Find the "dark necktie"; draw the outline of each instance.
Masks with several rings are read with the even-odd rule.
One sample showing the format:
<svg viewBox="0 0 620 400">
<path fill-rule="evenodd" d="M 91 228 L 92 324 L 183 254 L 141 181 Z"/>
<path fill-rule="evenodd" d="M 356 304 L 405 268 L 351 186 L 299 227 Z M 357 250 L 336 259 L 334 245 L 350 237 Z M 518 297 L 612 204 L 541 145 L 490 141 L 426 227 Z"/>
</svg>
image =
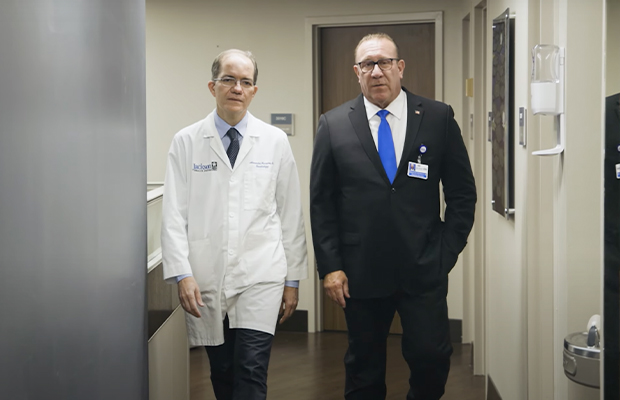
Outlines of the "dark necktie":
<svg viewBox="0 0 620 400">
<path fill-rule="evenodd" d="M 239 147 L 238 132 L 235 128 L 231 127 L 227 132 L 227 134 L 231 141 L 226 152 L 229 158 L 232 167 L 234 167 L 235 162 L 239 151 Z"/>
<path fill-rule="evenodd" d="M 387 175 L 391 183 L 393 183 L 396 174 L 397 168 L 395 152 L 391 129 L 387 120 L 386 117 L 389 111 L 385 110 L 381 110 L 377 112 L 381 120 L 378 130 L 378 152 Z"/>
</svg>

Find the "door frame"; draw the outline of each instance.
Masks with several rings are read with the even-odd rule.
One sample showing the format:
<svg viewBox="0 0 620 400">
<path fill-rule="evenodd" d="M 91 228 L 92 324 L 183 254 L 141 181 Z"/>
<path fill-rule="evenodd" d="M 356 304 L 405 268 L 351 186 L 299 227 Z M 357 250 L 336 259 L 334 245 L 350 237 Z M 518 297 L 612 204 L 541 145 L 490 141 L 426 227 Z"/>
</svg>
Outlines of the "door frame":
<svg viewBox="0 0 620 400">
<path fill-rule="evenodd" d="M 479 198 L 476 211 L 476 222 L 472 233 L 475 243 L 474 266 L 473 264 L 474 276 L 473 296 L 474 302 L 474 330 L 473 367 L 474 375 L 486 375 L 487 368 L 486 347 L 487 332 L 486 327 L 488 294 L 487 289 L 487 239 L 485 210 L 490 195 L 487 191 L 487 153 L 490 149 L 488 142 L 488 137 L 490 128 L 487 121 L 488 77 L 489 66 L 488 37 L 488 30 L 487 0 L 481 0 L 473 10 L 473 24 L 470 33 L 470 43 L 474 43 L 470 50 L 470 68 L 473 68 L 474 88 L 474 103 L 473 107 L 474 123 L 473 130 L 478 133 L 474 140 L 474 153 L 478 159 L 475 166 L 475 176 L 478 187 Z"/>
<path fill-rule="evenodd" d="M 329 27 L 353 26 L 386 25 L 424 23 L 435 23 L 435 99 L 443 102 L 443 11 L 436 12 L 429 12 L 389 14 L 380 14 L 345 16 L 321 17 L 310 17 L 305 19 L 306 43 L 305 43 L 307 62 L 310 67 L 305 77 L 312 80 L 312 100 L 313 132 L 316 132 L 317 124 L 319 117 L 320 103 L 320 80 L 319 29 Z M 310 332 L 318 332 L 323 330 L 323 318 L 322 289 L 319 279 L 316 279 L 316 274 L 310 274 L 314 285 L 314 310 L 309 310 L 308 323 Z M 308 263 L 316 270 L 316 263 L 314 252 L 310 251 Z"/>
</svg>

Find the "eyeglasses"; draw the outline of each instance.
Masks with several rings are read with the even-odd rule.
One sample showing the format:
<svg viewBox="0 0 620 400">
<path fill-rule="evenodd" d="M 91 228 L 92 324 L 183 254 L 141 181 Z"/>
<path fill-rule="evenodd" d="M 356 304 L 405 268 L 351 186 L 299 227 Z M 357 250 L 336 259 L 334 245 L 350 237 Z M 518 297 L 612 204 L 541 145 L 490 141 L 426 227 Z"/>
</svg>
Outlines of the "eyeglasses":
<svg viewBox="0 0 620 400">
<path fill-rule="evenodd" d="M 363 61 L 358 63 L 357 64 L 363 73 L 367 73 L 373 71 L 376 64 L 383 71 L 387 71 L 391 69 L 394 61 L 399 61 L 401 58 L 383 58 L 385 59 L 380 59 L 376 61 L 368 60 Z"/>
<path fill-rule="evenodd" d="M 221 82 L 224 86 L 233 88 L 232 87 L 236 86 L 237 82 L 239 82 L 241 87 L 245 89 L 250 89 L 254 86 L 254 82 L 252 80 L 246 79 L 238 79 L 240 80 L 230 77 L 226 77 L 222 78 L 215 78 L 211 80 L 216 81 L 217 81 Z"/>
</svg>

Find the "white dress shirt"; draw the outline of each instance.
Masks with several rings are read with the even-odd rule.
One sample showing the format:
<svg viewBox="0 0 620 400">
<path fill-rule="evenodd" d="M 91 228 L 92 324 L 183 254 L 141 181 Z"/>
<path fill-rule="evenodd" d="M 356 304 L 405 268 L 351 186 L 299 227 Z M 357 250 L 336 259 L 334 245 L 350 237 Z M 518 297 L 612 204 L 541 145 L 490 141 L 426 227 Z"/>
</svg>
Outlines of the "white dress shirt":
<svg viewBox="0 0 620 400">
<path fill-rule="evenodd" d="M 394 144 L 397 166 L 400 164 L 400 160 L 402 156 L 406 134 L 407 124 L 407 100 L 405 92 L 401 89 L 399 95 L 385 108 L 389 113 L 386 118 L 391 130 Z M 375 145 L 378 149 L 378 130 L 381 119 L 377 114 L 381 109 L 364 97 L 364 102 L 371 132 Z"/>
</svg>

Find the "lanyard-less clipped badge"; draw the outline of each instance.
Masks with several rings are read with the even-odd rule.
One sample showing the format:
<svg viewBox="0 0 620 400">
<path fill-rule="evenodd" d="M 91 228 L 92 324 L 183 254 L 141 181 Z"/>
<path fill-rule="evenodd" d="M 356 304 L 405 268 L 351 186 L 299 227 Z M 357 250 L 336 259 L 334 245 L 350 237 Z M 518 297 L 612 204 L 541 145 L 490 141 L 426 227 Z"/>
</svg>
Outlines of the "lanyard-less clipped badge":
<svg viewBox="0 0 620 400">
<path fill-rule="evenodd" d="M 408 164 L 408 169 L 407 174 L 409 177 L 426 180 L 428 179 L 428 174 L 429 166 L 422 163 L 422 157 L 427 151 L 427 147 L 422 143 L 419 148 L 419 153 L 418 158 L 416 163 L 410 161 Z"/>
</svg>

